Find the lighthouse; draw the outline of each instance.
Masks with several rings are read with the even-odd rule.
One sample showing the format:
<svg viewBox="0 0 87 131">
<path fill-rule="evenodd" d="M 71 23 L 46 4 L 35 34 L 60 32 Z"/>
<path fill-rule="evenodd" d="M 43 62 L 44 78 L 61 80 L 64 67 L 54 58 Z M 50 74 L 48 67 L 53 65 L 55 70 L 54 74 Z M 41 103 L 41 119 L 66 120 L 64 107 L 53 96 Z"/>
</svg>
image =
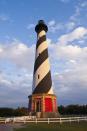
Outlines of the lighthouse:
<svg viewBox="0 0 87 131">
<path fill-rule="evenodd" d="M 39 20 L 37 26 L 36 24 L 35 30 L 37 34 L 37 41 L 36 48 L 35 59 L 33 75 L 32 93 L 28 98 L 29 98 L 29 114 L 32 115 L 36 115 L 34 116 L 41 118 L 39 117 L 45 118 L 54 117 L 58 117 L 59 115 L 57 107 L 57 103 L 56 96 L 54 93 L 52 85 L 51 72 L 49 60 L 48 49 L 48 44 L 46 38 L 46 34 L 48 30 L 48 28 L 44 21 L 43 20 Z"/>
</svg>

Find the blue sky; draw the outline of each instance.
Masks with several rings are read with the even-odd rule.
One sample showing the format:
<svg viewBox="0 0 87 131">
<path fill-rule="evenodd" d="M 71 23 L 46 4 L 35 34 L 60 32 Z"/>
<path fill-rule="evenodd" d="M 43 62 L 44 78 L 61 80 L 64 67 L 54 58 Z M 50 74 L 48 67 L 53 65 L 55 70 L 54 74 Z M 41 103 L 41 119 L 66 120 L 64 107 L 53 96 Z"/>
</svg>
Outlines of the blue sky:
<svg viewBox="0 0 87 131">
<path fill-rule="evenodd" d="M 12 40 L 14 38 L 21 40 L 27 43 L 28 45 L 30 41 L 31 44 L 35 43 L 35 35 L 34 28 L 31 30 L 27 30 L 28 26 L 28 25 L 33 24 L 35 25 L 39 19 L 44 19 L 46 22 L 47 23 L 52 20 L 54 20 L 58 22 L 59 23 L 66 23 L 69 19 L 71 14 L 75 13 L 75 6 L 78 2 L 78 0 L 77 1 L 73 0 L 70 0 L 70 2 L 61 2 L 61 0 L 50 0 L 44 1 L 38 0 L 36 3 L 35 0 L 16 0 L 18 1 L 10 0 L 1 0 L 0 3 L 0 15 L 1 15 L 0 19 L 3 19 L 0 22 L 0 37 L 1 37 L 0 41 L 6 41 L 7 36 L 11 37 L 8 39 Z M 58 33 L 54 35 L 56 35 L 57 38 L 60 33 L 59 33 Z M 52 37 L 52 34 L 48 33 L 49 38 L 51 34 Z M 56 40 L 56 39 L 53 35 L 54 40 Z"/>
<path fill-rule="evenodd" d="M 87 9 L 87 0 L 43 0 L 45 1 L 37 0 L 38 1 L 32 0 L 0 0 L 0 107 L 5 106 L 13 107 L 22 106 L 27 106 L 28 102 L 27 96 L 31 93 L 32 85 L 32 81 L 33 67 L 35 54 L 36 38 L 36 34 L 34 29 L 39 19 L 43 19 L 48 26 L 49 30 L 47 34 L 47 39 L 49 47 L 49 51 L 50 63 L 52 72 L 53 86 L 55 92 L 58 97 L 58 101 L 59 105 L 62 104 L 87 104 L 87 94 L 86 96 L 87 88 L 87 32 L 87 13 L 86 15 Z"/>
</svg>

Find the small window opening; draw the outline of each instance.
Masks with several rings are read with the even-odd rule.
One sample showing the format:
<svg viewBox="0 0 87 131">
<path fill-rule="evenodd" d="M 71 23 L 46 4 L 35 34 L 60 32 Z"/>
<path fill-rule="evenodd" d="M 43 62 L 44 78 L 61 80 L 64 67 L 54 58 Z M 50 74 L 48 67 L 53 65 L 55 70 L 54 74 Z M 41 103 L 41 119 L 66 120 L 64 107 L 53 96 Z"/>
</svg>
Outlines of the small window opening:
<svg viewBox="0 0 87 131">
<path fill-rule="evenodd" d="M 38 73 L 38 78 L 39 80 L 40 76 Z"/>
</svg>

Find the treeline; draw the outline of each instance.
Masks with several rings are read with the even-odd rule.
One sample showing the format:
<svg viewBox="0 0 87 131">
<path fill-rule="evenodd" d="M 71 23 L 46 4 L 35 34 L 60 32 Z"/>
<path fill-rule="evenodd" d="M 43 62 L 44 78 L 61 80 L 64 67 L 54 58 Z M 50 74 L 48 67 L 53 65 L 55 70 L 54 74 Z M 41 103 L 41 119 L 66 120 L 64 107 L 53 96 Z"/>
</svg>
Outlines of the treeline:
<svg viewBox="0 0 87 131">
<path fill-rule="evenodd" d="M 63 115 L 87 115 L 87 105 L 72 105 L 64 106 L 62 105 L 58 107 L 59 113 Z"/>
<path fill-rule="evenodd" d="M 0 117 L 8 117 L 17 116 L 21 116 L 28 115 L 28 109 L 24 107 L 20 108 L 19 106 L 17 109 L 9 108 L 0 108 Z"/>
<path fill-rule="evenodd" d="M 66 106 L 60 105 L 58 108 L 59 113 L 62 115 L 87 115 L 87 105 L 70 105 Z M 19 106 L 17 109 L 9 108 L 0 108 L 0 117 L 8 117 L 17 116 L 21 116 L 28 115 L 28 108 L 22 107 L 20 108 Z"/>
</svg>

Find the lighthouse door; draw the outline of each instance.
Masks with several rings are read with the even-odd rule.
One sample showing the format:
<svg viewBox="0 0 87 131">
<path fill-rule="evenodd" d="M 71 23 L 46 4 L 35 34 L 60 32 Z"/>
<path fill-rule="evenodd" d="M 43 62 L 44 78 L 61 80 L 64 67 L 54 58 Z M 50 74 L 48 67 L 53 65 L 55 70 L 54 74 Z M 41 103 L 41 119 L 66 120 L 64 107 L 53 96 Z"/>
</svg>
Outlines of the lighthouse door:
<svg viewBox="0 0 87 131">
<path fill-rule="evenodd" d="M 37 99 L 36 104 L 36 112 L 41 112 L 41 100 L 39 99 Z"/>
<path fill-rule="evenodd" d="M 50 98 L 45 98 L 45 112 L 52 112 L 53 110 L 52 103 L 52 99 Z"/>
</svg>

